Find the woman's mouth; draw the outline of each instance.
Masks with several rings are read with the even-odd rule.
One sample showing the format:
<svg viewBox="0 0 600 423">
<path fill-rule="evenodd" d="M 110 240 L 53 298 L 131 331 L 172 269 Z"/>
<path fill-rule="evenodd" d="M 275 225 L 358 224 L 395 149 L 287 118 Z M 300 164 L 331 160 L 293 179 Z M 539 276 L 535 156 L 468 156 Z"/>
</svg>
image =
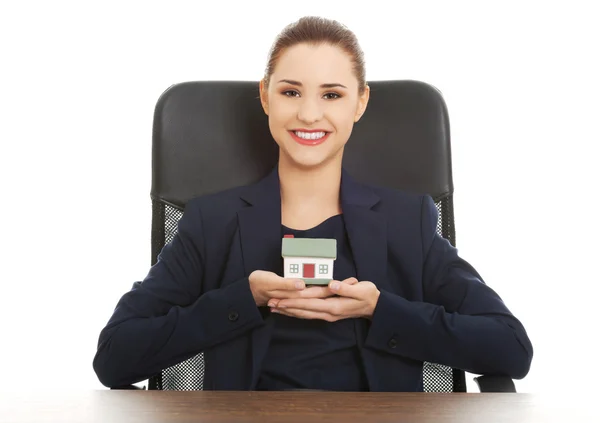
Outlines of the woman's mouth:
<svg viewBox="0 0 600 423">
<path fill-rule="evenodd" d="M 318 145 L 322 143 L 327 139 L 330 132 L 321 131 L 313 132 L 293 131 L 289 131 L 295 141 L 303 145 L 313 146 Z"/>
</svg>

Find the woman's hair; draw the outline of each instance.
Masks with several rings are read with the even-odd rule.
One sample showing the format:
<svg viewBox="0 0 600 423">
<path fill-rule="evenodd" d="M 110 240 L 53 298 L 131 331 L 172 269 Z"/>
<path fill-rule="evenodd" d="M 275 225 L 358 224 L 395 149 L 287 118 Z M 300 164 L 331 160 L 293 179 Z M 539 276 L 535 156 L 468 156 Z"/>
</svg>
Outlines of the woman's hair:
<svg viewBox="0 0 600 423">
<path fill-rule="evenodd" d="M 301 18 L 297 21 L 286 26 L 283 30 L 277 37 L 269 53 L 267 66 L 265 71 L 264 82 L 266 86 L 268 86 L 278 60 L 285 50 L 298 44 L 305 43 L 316 46 L 323 44 L 328 44 L 340 48 L 352 57 L 353 71 L 358 81 L 359 89 L 359 94 L 363 94 L 366 85 L 365 74 L 364 54 L 354 33 L 342 24 L 334 20 L 311 16 Z"/>
</svg>

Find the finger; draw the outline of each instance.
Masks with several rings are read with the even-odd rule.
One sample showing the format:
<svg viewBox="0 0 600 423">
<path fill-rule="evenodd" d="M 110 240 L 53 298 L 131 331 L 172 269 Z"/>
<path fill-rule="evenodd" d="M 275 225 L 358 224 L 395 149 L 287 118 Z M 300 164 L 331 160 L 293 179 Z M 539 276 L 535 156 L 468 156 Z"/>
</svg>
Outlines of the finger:
<svg viewBox="0 0 600 423">
<path fill-rule="evenodd" d="M 263 286 L 265 291 L 282 290 L 291 290 L 289 291 L 301 290 L 306 287 L 305 283 L 302 279 L 296 278 L 285 278 L 273 272 L 260 271 L 260 279 L 262 279 L 264 284 Z"/>
<path fill-rule="evenodd" d="M 354 277 L 350 277 L 352 278 L 347 278 L 341 281 L 337 280 L 332 280 L 331 279 L 330 284 L 334 282 L 339 282 L 344 283 L 349 285 L 353 285 L 358 283 L 358 279 Z"/>
<path fill-rule="evenodd" d="M 354 285 L 358 283 L 359 282 L 357 278 L 353 277 L 349 278 L 348 278 L 342 281 L 342 283 L 345 283 L 349 285 Z M 334 282 L 333 280 L 332 282 Z"/>
<path fill-rule="evenodd" d="M 329 289 L 334 293 L 340 296 L 345 297 L 352 298 L 360 300 L 364 299 L 365 295 L 365 291 L 364 286 L 358 283 L 354 284 L 340 283 L 336 281 L 332 281 L 329 285 Z"/>
<path fill-rule="evenodd" d="M 338 294 L 337 292 L 333 292 L 329 286 L 310 286 L 300 290 L 281 290 L 279 285 L 277 285 L 276 289 L 268 291 L 268 296 L 272 299 L 278 299 L 276 300 L 295 298 L 320 298 L 322 299 L 331 297 Z M 341 283 L 352 285 L 358 284 L 358 281 L 355 277 L 344 279 Z M 330 284 L 336 282 L 340 282 L 336 280 L 332 280 Z"/>
<path fill-rule="evenodd" d="M 283 278 L 277 275 L 273 278 L 269 279 L 266 286 L 266 290 L 269 291 L 281 290 L 296 291 L 302 290 L 306 288 L 305 282 L 301 279 L 287 278 Z"/>
<path fill-rule="evenodd" d="M 328 286 L 312 286 L 306 288 L 302 290 L 290 291 L 287 290 L 283 291 L 280 290 L 270 291 L 267 293 L 270 298 L 275 298 L 279 299 L 288 298 L 326 298 L 336 295 L 332 293 Z"/>
<path fill-rule="evenodd" d="M 291 290 L 286 290 L 276 289 L 278 290 L 274 290 L 268 291 L 266 292 L 266 296 L 269 298 L 283 299 L 292 298 L 300 298 L 303 292 L 303 290 L 297 290 L 299 289 Z"/>
<path fill-rule="evenodd" d="M 329 286 L 311 286 L 299 292 L 299 297 L 304 298 L 326 298 L 334 295 L 328 287 Z"/>
<path fill-rule="evenodd" d="M 273 309 L 272 312 L 275 313 L 297 318 L 313 320 L 319 319 L 320 320 L 324 320 L 330 322 L 334 322 L 341 319 L 346 317 L 334 316 L 327 313 L 313 311 L 300 309 L 283 309 L 285 310 L 277 309 Z"/>
<path fill-rule="evenodd" d="M 292 308 L 297 309 L 301 309 L 313 311 L 324 311 L 328 310 L 326 304 L 324 304 L 325 299 L 311 298 L 310 299 L 304 298 L 293 298 L 291 299 L 282 299 L 277 302 L 277 308 L 280 309 Z"/>
<path fill-rule="evenodd" d="M 277 305 L 282 299 L 287 298 L 304 298 L 323 299 L 331 297 L 336 295 L 326 286 L 324 287 L 309 287 L 303 290 L 294 293 L 290 291 L 275 291 L 268 293 L 273 295 L 269 298 L 268 307 L 277 307 Z"/>
<path fill-rule="evenodd" d="M 273 298 L 269 300 L 267 306 L 268 304 L 268 307 L 274 308 L 278 307 L 279 303 L 282 300 Z"/>
<path fill-rule="evenodd" d="M 361 306 L 360 302 L 354 299 L 337 297 L 338 298 L 316 299 L 306 299 L 302 298 L 288 299 L 282 299 L 277 304 L 277 309 L 299 309 L 318 312 L 322 312 L 333 315 L 355 314 L 357 308 Z"/>
</svg>

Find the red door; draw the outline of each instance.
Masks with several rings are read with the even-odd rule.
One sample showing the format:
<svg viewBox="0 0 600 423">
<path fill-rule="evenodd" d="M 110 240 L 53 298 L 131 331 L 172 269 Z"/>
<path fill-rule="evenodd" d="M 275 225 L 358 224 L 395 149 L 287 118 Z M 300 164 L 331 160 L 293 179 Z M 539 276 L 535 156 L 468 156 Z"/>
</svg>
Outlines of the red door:
<svg viewBox="0 0 600 423">
<path fill-rule="evenodd" d="M 313 263 L 307 263 L 303 264 L 303 277 L 306 278 L 314 278 L 315 276 L 315 264 Z"/>
</svg>

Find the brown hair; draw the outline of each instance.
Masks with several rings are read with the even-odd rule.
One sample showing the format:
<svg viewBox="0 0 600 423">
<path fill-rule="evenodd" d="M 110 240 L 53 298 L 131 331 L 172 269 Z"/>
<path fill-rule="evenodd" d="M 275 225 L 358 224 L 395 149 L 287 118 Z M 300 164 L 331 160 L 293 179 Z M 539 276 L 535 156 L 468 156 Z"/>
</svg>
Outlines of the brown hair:
<svg viewBox="0 0 600 423">
<path fill-rule="evenodd" d="M 269 53 L 267 66 L 265 72 L 264 80 L 265 86 L 269 86 L 270 78 L 274 71 L 277 61 L 286 49 L 301 43 L 307 43 L 311 45 L 329 44 L 340 48 L 350 55 L 352 59 L 354 73 L 358 81 L 359 89 L 359 95 L 364 93 L 366 83 L 365 78 L 365 71 L 364 54 L 354 33 L 345 26 L 337 21 L 319 17 L 311 16 L 301 18 L 297 21 L 286 26 L 283 30 L 277 37 Z"/>
</svg>

